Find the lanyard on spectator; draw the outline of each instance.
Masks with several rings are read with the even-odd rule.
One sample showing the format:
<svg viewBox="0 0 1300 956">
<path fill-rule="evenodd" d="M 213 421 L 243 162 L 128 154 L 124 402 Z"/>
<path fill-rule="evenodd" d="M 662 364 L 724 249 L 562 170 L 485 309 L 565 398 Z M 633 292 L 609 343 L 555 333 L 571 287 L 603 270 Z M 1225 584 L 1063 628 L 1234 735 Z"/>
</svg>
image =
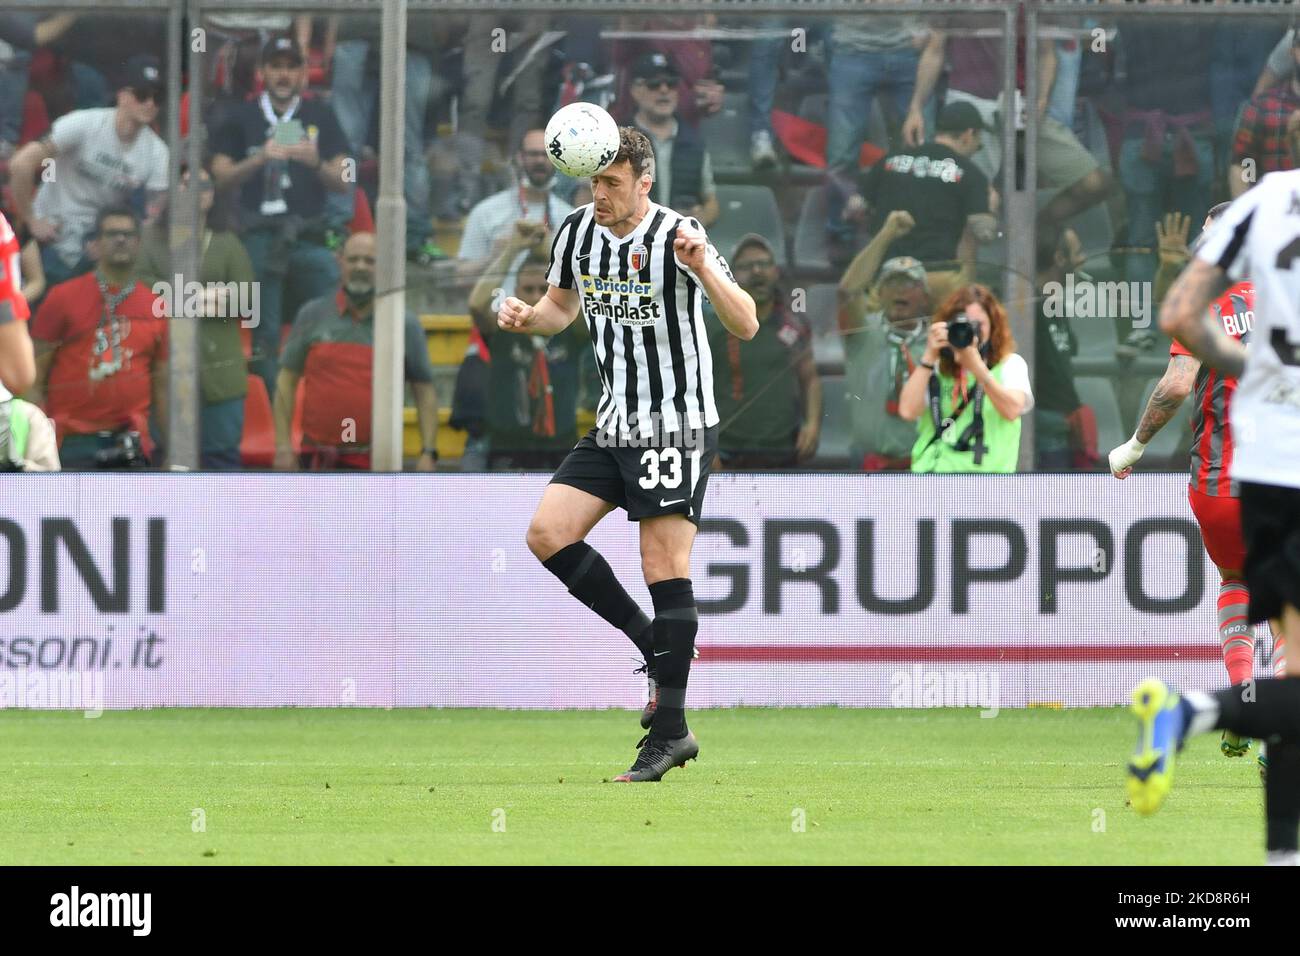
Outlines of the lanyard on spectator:
<svg viewBox="0 0 1300 956">
<path fill-rule="evenodd" d="M 928 384 L 930 413 L 934 428 L 934 434 L 923 450 L 922 455 L 937 441 L 941 440 L 955 423 L 969 403 L 974 400 L 976 404 L 975 411 L 978 421 L 982 406 L 983 391 L 978 385 L 972 392 L 967 394 L 949 417 L 943 417 L 941 411 L 940 387 L 937 370 L 931 373 Z"/>
<path fill-rule="evenodd" d="M 122 342 L 121 327 L 116 310 L 134 290 L 136 284 L 134 280 L 127 283 L 116 293 L 112 293 L 105 277 L 97 270 L 95 275 L 104 305 L 96 330 L 92 352 L 93 360 L 89 372 L 90 380 L 96 382 L 115 374 L 122 368 Z M 111 349 L 111 360 L 105 360 L 100 357 Z"/>
<path fill-rule="evenodd" d="M 262 111 L 268 123 L 273 128 L 281 123 L 286 122 L 292 119 L 301 101 L 301 97 L 295 96 L 282 115 L 277 116 L 272 106 L 270 97 L 267 92 L 263 92 L 259 100 Z"/>
<path fill-rule="evenodd" d="M 528 216 L 528 203 L 526 197 L 526 186 L 521 183 L 519 189 L 520 218 L 526 220 Z M 542 202 L 543 208 L 543 224 L 549 231 L 550 223 L 550 195 L 548 190 Z"/>
<path fill-rule="evenodd" d="M 283 197 L 284 192 L 292 187 L 288 163 L 281 160 L 273 160 L 266 164 L 261 213 L 268 216 L 281 214 L 288 211 L 288 207 Z M 278 116 L 274 112 L 269 94 L 264 91 L 259 100 L 259 104 L 274 136 L 275 127 L 292 119 L 301 101 L 300 96 L 295 96 L 282 115 Z"/>
</svg>

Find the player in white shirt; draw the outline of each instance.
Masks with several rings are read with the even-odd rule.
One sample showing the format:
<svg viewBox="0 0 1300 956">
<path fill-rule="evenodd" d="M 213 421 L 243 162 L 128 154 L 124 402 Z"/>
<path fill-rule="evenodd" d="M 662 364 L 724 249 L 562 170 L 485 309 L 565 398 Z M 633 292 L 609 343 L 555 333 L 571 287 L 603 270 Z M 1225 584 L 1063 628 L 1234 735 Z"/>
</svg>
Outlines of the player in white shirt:
<svg viewBox="0 0 1300 956">
<path fill-rule="evenodd" d="M 685 721 L 686 686 L 699 621 L 690 578 L 690 553 L 717 441 L 718 416 L 712 393 L 711 360 L 701 304 L 707 295 L 722 323 L 742 340 L 752 339 L 758 328 L 753 299 L 741 289 L 697 222 L 649 200 L 655 168 L 652 147 L 644 134 L 625 126 L 614 162 L 592 179 L 593 202 L 572 212 L 555 233 L 546 295 L 533 306 L 508 296 L 497 314 L 501 330 L 552 336 L 584 313 L 603 385 L 596 426 L 569 453 L 546 490 L 526 534 L 530 549 L 576 598 L 630 638 L 645 657 L 653 691 L 641 722 L 649 731 L 631 768 L 614 780 L 629 782 L 654 781 L 697 755 L 699 748 Z M 605 559 L 583 540 L 594 526 L 618 506 L 639 524 L 642 569 L 656 611 L 653 623 L 623 588 Z"/>
<path fill-rule="evenodd" d="M 1275 633 L 1284 634 L 1288 661 L 1300 660 L 1300 442 L 1300 172 L 1272 173 L 1232 204 L 1198 248 L 1191 263 L 1166 296 L 1160 324 L 1202 362 L 1240 380 L 1229 415 L 1236 450 L 1230 476 L 1241 486 L 1241 522 L 1247 548 L 1244 575 L 1250 591 L 1249 622 L 1271 621 Z M 1177 694 L 1156 678 L 1147 679 L 1134 692 L 1134 712 L 1142 723 L 1137 749 L 1128 767 L 1130 803 L 1142 814 L 1155 812 L 1170 788 L 1175 754 L 1191 734 L 1222 730 L 1269 740 L 1269 769 L 1266 785 L 1267 851 L 1270 864 L 1300 866 L 1300 675 L 1248 681 L 1212 695 L 1194 691 Z M 1253 280 L 1256 292 L 1253 337 L 1248 347 L 1227 335 L 1208 308 L 1232 281 Z"/>
</svg>

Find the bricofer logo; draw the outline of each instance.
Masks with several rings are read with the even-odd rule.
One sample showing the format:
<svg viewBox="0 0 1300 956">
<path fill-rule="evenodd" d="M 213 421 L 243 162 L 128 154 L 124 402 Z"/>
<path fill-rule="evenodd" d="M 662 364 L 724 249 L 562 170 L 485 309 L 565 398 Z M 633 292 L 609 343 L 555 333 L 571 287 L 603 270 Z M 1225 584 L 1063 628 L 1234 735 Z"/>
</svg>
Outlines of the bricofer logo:
<svg viewBox="0 0 1300 956">
<path fill-rule="evenodd" d="M 611 279 L 582 275 L 580 279 L 583 294 L 605 294 L 632 295 L 646 297 L 652 297 L 656 294 L 654 284 L 631 280 Z"/>
<path fill-rule="evenodd" d="M 584 312 L 589 316 L 602 317 L 626 326 L 650 326 L 659 321 L 662 313 L 658 300 L 642 303 L 635 302 L 626 297 L 634 296 L 653 299 L 655 292 L 654 284 L 631 280 L 622 280 L 580 275 L 580 286 Z M 610 300 L 605 302 L 604 295 L 610 295 Z"/>
</svg>

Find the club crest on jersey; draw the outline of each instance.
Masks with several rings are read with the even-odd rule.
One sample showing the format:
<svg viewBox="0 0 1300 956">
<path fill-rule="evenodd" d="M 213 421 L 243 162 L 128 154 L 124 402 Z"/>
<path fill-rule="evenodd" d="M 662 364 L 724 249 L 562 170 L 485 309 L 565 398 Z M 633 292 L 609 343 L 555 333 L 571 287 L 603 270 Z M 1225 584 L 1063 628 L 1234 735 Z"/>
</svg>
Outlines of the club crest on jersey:
<svg viewBox="0 0 1300 956">
<path fill-rule="evenodd" d="M 649 258 L 649 251 L 645 245 L 639 243 L 631 247 L 629 254 L 629 260 L 630 268 L 634 271 L 639 272 L 647 265 Z"/>
</svg>

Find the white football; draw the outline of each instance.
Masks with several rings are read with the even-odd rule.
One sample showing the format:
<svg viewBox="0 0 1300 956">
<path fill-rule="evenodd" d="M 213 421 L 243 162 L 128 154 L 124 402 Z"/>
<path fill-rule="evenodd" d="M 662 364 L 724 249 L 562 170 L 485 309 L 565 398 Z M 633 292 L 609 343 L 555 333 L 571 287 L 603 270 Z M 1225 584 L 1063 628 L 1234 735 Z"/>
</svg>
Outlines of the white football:
<svg viewBox="0 0 1300 956">
<path fill-rule="evenodd" d="M 608 112 L 595 104 L 576 102 L 563 107 L 552 116 L 545 129 L 545 144 L 552 163 L 560 172 L 575 178 L 588 178 L 602 171 L 611 164 L 619 151 L 620 137 L 618 125 Z"/>
</svg>

